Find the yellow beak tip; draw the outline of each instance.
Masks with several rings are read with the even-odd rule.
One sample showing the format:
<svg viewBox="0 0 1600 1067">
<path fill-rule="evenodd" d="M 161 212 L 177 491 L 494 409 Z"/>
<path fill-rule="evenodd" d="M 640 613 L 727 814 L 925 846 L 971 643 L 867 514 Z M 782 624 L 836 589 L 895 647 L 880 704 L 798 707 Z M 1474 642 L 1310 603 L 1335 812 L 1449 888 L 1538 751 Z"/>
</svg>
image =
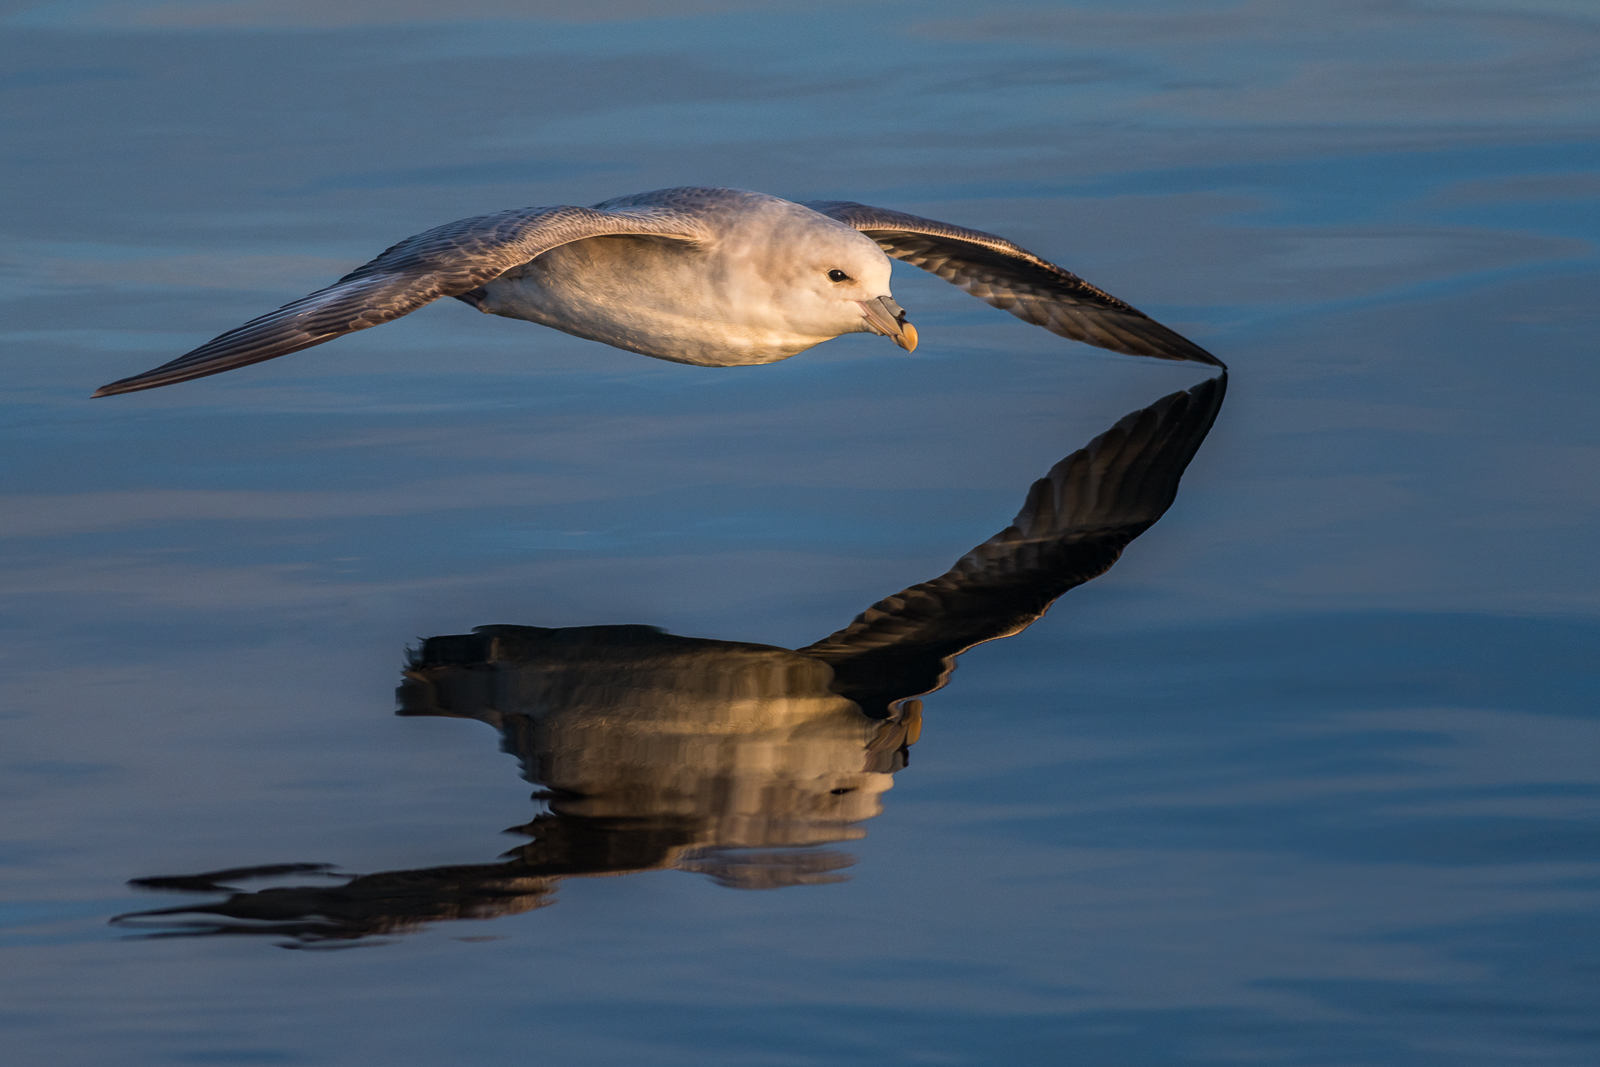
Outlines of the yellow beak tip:
<svg viewBox="0 0 1600 1067">
<path fill-rule="evenodd" d="M 902 333 L 895 339 L 897 344 L 907 352 L 913 352 L 918 344 L 918 335 L 914 326 L 908 322 L 902 324 Z"/>
</svg>

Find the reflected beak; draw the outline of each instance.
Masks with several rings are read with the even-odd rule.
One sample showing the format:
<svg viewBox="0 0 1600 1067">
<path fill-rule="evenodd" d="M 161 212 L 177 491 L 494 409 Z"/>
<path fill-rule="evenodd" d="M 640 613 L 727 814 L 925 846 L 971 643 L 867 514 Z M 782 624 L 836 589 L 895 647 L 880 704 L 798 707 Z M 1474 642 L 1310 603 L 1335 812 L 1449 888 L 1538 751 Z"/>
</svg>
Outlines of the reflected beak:
<svg viewBox="0 0 1600 1067">
<path fill-rule="evenodd" d="M 917 330 L 906 319 L 906 312 L 890 297 L 886 296 L 872 300 L 857 301 L 872 332 L 889 337 L 900 347 L 908 352 L 914 351 L 918 342 Z"/>
</svg>

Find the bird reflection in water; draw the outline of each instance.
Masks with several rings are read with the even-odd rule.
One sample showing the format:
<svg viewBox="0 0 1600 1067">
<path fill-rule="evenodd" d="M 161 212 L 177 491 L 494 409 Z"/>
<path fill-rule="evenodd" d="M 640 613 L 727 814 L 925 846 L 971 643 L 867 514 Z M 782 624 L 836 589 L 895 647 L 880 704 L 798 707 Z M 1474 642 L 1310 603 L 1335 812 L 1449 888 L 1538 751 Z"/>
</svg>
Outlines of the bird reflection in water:
<svg viewBox="0 0 1600 1067">
<path fill-rule="evenodd" d="M 877 602 L 843 629 L 798 651 L 748 643 L 679 637 L 648 626 L 539 627 L 486 625 L 468 635 L 432 637 L 413 653 L 399 693 L 400 714 L 475 718 L 495 726 L 548 810 L 513 831 L 530 839 L 493 863 L 381 872 L 329 884 L 239 890 L 236 881 L 329 873 L 327 864 L 293 864 L 134 880 L 146 888 L 228 893 L 224 901 L 118 915 L 112 922 L 152 930 L 147 936 L 273 935 L 290 947 L 337 947 L 416 930 L 435 921 L 506 916 L 551 904 L 561 879 L 666 869 L 704 873 L 725 887 L 763 889 L 841 881 L 855 857 L 820 846 L 861 837 L 922 729 L 921 699 L 946 684 L 957 655 L 977 644 L 1017 633 L 1039 618 L 1060 594 L 1109 570 L 1125 546 L 1161 517 L 1221 407 L 1225 374 L 1130 414 L 1034 484 L 1012 525 L 967 554 L 948 573 Z"/>
</svg>

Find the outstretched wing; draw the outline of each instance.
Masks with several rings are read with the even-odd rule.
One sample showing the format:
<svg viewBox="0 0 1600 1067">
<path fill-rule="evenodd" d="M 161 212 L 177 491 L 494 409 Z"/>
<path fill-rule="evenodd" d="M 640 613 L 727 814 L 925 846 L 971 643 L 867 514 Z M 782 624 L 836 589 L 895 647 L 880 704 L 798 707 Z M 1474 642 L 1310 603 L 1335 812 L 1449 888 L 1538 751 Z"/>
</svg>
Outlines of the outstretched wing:
<svg viewBox="0 0 1600 1067">
<path fill-rule="evenodd" d="M 402 241 L 332 285 L 249 322 L 160 367 L 104 386 L 93 395 L 99 397 L 163 386 L 267 360 L 329 341 L 339 336 L 392 321 L 440 297 L 462 295 L 553 248 L 590 237 L 623 234 L 643 234 L 694 241 L 704 235 L 689 217 L 667 208 L 608 210 L 560 206 L 514 209 L 448 223 Z"/>
<path fill-rule="evenodd" d="M 804 205 L 873 237 L 886 254 L 941 277 L 985 302 L 1062 336 L 1121 353 L 1198 362 L 1226 369 L 1224 364 L 1213 355 L 1124 302 L 1058 266 L 998 236 L 908 214 L 851 202 L 817 201 Z"/>
<path fill-rule="evenodd" d="M 1039 618 L 1059 595 L 1108 571 L 1126 545 L 1156 522 L 1173 503 L 1182 475 L 1211 428 L 1226 392 L 1226 374 L 1128 415 L 1085 447 L 1062 460 L 1033 486 L 1012 525 L 965 555 L 948 573 L 877 602 L 844 629 L 798 651 L 831 663 L 835 672 L 834 689 L 860 705 L 870 715 L 884 716 L 893 702 L 942 688 L 958 654 L 977 644 L 1017 633 Z"/>
</svg>

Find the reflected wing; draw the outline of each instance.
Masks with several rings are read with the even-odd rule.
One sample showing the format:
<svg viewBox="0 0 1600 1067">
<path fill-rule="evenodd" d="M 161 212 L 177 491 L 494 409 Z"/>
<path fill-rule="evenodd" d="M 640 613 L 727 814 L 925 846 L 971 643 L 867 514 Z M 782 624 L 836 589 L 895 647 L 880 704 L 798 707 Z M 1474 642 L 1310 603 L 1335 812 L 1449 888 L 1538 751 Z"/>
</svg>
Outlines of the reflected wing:
<svg viewBox="0 0 1600 1067">
<path fill-rule="evenodd" d="M 602 876 L 673 867 L 686 849 L 699 841 L 694 823 L 665 814 L 657 818 L 565 818 L 542 814 L 527 825 L 506 830 L 534 838 L 500 857 L 505 862 L 386 871 L 357 876 L 332 874 L 327 864 L 284 864 L 187 875 L 136 879 L 129 883 L 143 888 L 228 894 L 227 900 L 129 912 L 111 918 L 110 923 L 156 938 L 239 935 L 287 937 L 285 948 L 351 942 L 374 936 L 413 933 L 432 922 L 494 918 L 552 905 L 562 877 Z M 282 885 L 251 892 L 228 883 L 303 872 L 349 880 L 341 885 Z M 821 872 L 841 865 L 837 853 L 823 853 L 793 872 L 794 883 L 827 880 Z M 781 878 L 782 872 L 767 872 L 765 876 Z"/>
<path fill-rule="evenodd" d="M 1000 237 L 904 213 L 849 202 L 819 201 L 804 205 L 871 236 L 887 254 L 938 276 L 992 305 L 1057 334 L 1117 352 L 1226 367 L 1219 359 L 1136 309 L 1069 272 Z"/>
<path fill-rule="evenodd" d="M 111 917 L 109 924 L 146 933 L 136 936 L 159 938 L 236 935 L 284 937 L 283 947 L 329 946 L 373 936 L 413 933 L 436 921 L 497 918 L 553 904 L 558 878 L 516 862 L 382 872 L 365 876 L 332 875 L 351 879 L 344 885 L 285 885 L 252 892 L 221 884 L 201 885 L 205 875 L 137 879 L 129 884 L 190 892 L 225 892 L 230 895 L 223 901 L 135 911 Z M 241 880 L 280 873 L 273 867 L 222 872 Z M 293 864 L 286 868 L 326 868 L 326 864 Z"/>
<path fill-rule="evenodd" d="M 400 242 L 334 284 L 251 321 L 160 367 L 107 385 L 93 395 L 97 397 L 141 390 L 193 379 L 295 352 L 355 331 L 389 322 L 443 296 L 461 296 L 555 247 L 591 237 L 621 234 L 645 234 L 693 241 L 702 236 L 696 223 L 670 208 L 606 210 L 561 206 L 515 209 L 445 224 Z"/>
<path fill-rule="evenodd" d="M 869 715 L 887 715 L 890 702 L 936 690 L 945 683 L 956 655 L 979 643 L 1015 634 L 1040 617 L 1058 596 L 1110 569 L 1126 545 L 1156 522 L 1174 501 L 1181 476 L 1208 433 L 1222 404 L 1227 384 L 1225 374 L 1130 414 L 1081 450 L 1065 458 L 1033 486 L 1012 525 L 967 554 L 948 573 L 875 603 L 844 629 L 799 651 L 829 662 L 835 671 L 834 689 L 859 704 Z"/>
</svg>

